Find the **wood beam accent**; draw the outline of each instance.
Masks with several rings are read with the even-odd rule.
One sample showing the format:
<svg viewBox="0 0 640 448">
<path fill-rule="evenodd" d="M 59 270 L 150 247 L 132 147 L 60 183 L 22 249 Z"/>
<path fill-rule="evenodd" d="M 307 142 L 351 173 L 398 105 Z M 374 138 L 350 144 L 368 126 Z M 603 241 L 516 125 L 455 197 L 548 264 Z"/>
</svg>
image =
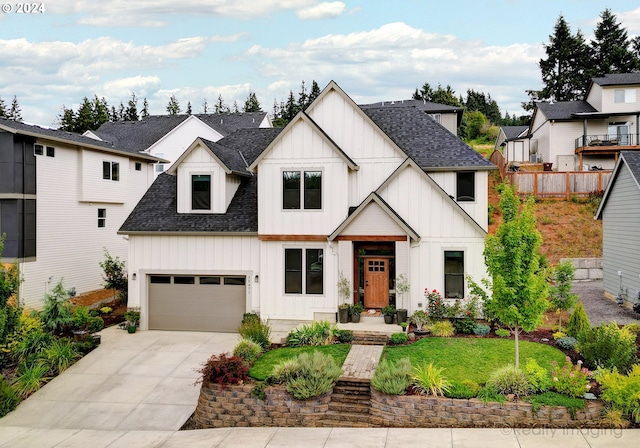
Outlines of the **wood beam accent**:
<svg viewBox="0 0 640 448">
<path fill-rule="evenodd" d="M 341 235 L 335 238 L 336 241 L 372 241 L 381 242 L 388 241 L 386 242 L 403 241 L 407 241 L 407 235 L 399 236 L 372 236 L 368 235 L 364 236 L 360 235 Z"/>
<path fill-rule="evenodd" d="M 258 239 L 262 241 L 320 241 L 327 242 L 327 235 L 309 235 L 277 234 L 258 234 Z"/>
</svg>

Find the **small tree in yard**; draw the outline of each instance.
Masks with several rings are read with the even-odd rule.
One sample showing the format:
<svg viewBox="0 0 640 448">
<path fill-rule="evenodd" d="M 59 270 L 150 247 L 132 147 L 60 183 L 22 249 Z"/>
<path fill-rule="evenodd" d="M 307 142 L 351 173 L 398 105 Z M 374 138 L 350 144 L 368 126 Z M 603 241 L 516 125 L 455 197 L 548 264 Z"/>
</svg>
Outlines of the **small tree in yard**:
<svg viewBox="0 0 640 448">
<path fill-rule="evenodd" d="M 500 206 L 503 213 L 503 220 L 495 234 L 487 236 L 484 254 L 488 272 L 491 277 L 491 296 L 485 304 L 486 309 L 499 321 L 512 329 L 515 336 L 515 366 L 519 367 L 519 349 L 518 338 L 521 329 L 527 332 L 532 331 L 541 324 L 543 315 L 548 306 L 548 285 L 544 271 L 540 267 L 542 237 L 536 229 L 532 208 L 532 198 L 522 206 L 513 186 L 504 186 L 501 193 Z"/>
<path fill-rule="evenodd" d="M 115 258 L 111 256 L 106 248 L 104 248 L 105 260 L 99 263 L 100 267 L 104 270 L 103 278 L 105 282 L 103 286 L 107 290 L 112 289 L 116 290 L 118 294 L 117 294 L 122 303 L 126 305 L 128 298 L 128 280 L 127 273 L 125 269 L 125 262 L 120 260 L 117 256 Z"/>
<path fill-rule="evenodd" d="M 17 294 L 20 281 L 20 277 L 18 269 L 16 265 L 12 265 L 6 266 L 0 262 L 0 345 L 4 344 L 9 333 L 16 329 L 21 311 L 17 299 Z M 0 260 L 4 247 L 4 235 L 0 235 Z"/>
<path fill-rule="evenodd" d="M 570 261 L 565 261 L 558 264 L 554 269 L 552 275 L 553 284 L 550 289 L 550 304 L 559 312 L 571 309 L 575 304 L 579 296 L 571 293 L 572 283 L 574 278 L 575 268 Z M 559 314 L 559 327 L 561 327 L 561 314 Z"/>
</svg>

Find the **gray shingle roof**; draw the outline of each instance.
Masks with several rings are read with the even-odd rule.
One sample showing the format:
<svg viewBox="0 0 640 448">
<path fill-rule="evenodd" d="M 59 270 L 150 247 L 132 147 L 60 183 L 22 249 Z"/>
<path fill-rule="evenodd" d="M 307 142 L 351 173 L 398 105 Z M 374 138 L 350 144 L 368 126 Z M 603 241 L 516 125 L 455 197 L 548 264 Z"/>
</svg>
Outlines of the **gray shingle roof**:
<svg viewBox="0 0 640 448">
<path fill-rule="evenodd" d="M 572 114 L 581 113 L 592 113 L 598 111 L 588 103 L 584 101 L 560 101 L 551 103 L 547 102 L 537 102 L 536 105 L 548 120 L 575 120 L 576 118 Z"/>
<path fill-rule="evenodd" d="M 406 107 L 381 107 L 377 108 L 369 107 L 362 109 L 366 115 L 370 118 L 410 157 L 423 169 L 428 170 L 433 169 L 456 168 L 492 169 L 496 167 L 466 144 L 415 106 Z"/>
<path fill-rule="evenodd" d="M 529 129 L 529 126 L 502 126 L 501 128 L 505 136 L 506 140 L 512 140 L 517 138 L 524 132 Z"/>
<path fill-rule="evenodd" d="M 416 107 L 427 112 L 433 113 L 440 112 L 451 112 L 462 111 L 465 109 L 461 106 L 454 106 L 431 102 L 420 100 L 412 100 L 389 101 L 360 105 L 359 106 L 361 109 L 387 107 Z"/>
<path fill-rule="evenodd" d="M 138 121 L 105 122 L 98 130 L 92 132 L 103 140 L 112 142 L 126 149 L 140 151 L 145 150 L 187 119 L 190 115 L 183 114 L 179 115 L 153 115 Z M 225 137 L 241 128 L 257 128 L 265 117 L 266 112 L 253 112 L 255 113 L 193 114 L 199 119 Z"/>
<path fill-rule="evenodd" d="M 634 151 L 621 151 L 621 155 L 624 159 L 632 174 L 635 177 L 636 181 L 640 183 L 640 152 Z"/>
<path fill-rule="evenodd" d="M 189 214 L 177 213 L 177 177 L 163 172 L 154 182 L 120 228 L 119 233 L 151 232 L 257 232 L 258 227 L 257 216 L 257 177 L 250 177 L 242 178 L 240 185 L 225 214 Z"/>
<path fill-rule="evenodd" d="M 64 142 L 68 144 L 81 145 L 85 147 L 103 149 L 115 153 L 120 152 L 138 155 L 143 158 L 156 160 L 158 159 L 147 154 L 141 154 L 139 151 L 124 147 L 115 142 L 101 141 L 75 133 L 52 129 L 44 128 L 39 126 L 26 124 L 2 118 L 0 118 L 0 126 L 10 129 L 17 133 L 25 135 L 31 135 L 40 138 L 47 138 Z"/>
<path fill-rule="evenodd" d="M 592 78 L 592 82 L 601 86 L 625 85 L 640 84 L 640 73 L 621 73 L 619 74 L 607 74 L 603 77 Z"/>
</svg>

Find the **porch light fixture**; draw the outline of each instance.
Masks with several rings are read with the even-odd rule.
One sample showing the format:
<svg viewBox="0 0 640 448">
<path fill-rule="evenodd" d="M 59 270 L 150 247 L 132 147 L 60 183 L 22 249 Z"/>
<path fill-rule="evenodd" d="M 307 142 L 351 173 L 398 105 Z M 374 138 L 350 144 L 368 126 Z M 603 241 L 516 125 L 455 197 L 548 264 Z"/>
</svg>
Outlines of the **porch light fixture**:
<svg viewBox="0 0 640 448">
<path fill-rule="evenodd" d="M 134 273 L 132 275 L 132 280 L 136 281 L 135 280 L 137 279 L 137 275 L 138 274 Z"/>
<path fill-rule="evenodd" d="M 257 273 L 254 278 L 254 282 L 257 283 L 259 282 L 259 276 Z"/>
</svg>

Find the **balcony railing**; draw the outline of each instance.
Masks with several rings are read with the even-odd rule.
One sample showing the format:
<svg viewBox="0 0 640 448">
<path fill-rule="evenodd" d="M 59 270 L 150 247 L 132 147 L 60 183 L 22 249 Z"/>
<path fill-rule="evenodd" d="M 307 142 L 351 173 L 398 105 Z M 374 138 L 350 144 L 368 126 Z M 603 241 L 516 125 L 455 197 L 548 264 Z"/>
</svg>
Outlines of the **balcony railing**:
<svg viewBox="0 0 640 448">
<path fill-rule="evenodd" d="M 588 147 L 596 149 L 599 147 L 632 146 L 636 146 L 636 134 L 606 134 L 602 135 L 584 135 L 575 139 L 575 149 Z"/>
</svg>

